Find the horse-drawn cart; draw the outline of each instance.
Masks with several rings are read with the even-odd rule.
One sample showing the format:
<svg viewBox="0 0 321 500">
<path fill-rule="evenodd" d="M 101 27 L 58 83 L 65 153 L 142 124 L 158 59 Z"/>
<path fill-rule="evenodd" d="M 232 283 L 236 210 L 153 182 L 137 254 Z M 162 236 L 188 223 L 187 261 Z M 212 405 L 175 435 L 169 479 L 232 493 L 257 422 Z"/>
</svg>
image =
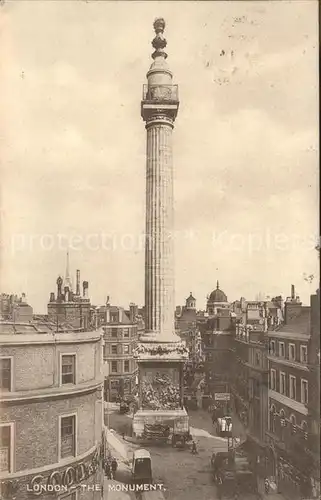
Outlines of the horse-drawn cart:
<svg viewBox="0 0 321 500">
<path fill-rule="evenodd" d="M 253 472 L 250 470 L 249 463 L 246 457 L 242 456 L 237 456 L 233 450 L 228 452 L 221 452 L 212 455 L 211 463 L 212 473 L 214 479 L 217 486 L 219 498 L 232 498 L 234 499 L 239 497 L 239 495 L 245 495 L 247 499 L 252 494 L 257 495 L 257 487 L 256 478 Z"/>
</svg>

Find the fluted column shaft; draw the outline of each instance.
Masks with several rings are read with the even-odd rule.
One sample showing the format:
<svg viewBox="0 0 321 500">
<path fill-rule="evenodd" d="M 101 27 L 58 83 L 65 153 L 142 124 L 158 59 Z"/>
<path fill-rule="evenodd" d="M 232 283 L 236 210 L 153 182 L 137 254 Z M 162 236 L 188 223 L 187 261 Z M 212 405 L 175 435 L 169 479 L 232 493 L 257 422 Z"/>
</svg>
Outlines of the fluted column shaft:
<svg viewBox="0 0 321 500">
<path fill-rule="evenodd" d="M 145 268 L 145 290 L 146 328 L 147 332 L 155 332 L 160 340 L 166 340 L 173 336 L 175 330 L 174 319 L 174 272 L 173 225 L 173 176 L 172 153 L 172 122 L 165 118 L 146 123 L 147 135 L 146 194 L 146 239 Z"/>
</svg>

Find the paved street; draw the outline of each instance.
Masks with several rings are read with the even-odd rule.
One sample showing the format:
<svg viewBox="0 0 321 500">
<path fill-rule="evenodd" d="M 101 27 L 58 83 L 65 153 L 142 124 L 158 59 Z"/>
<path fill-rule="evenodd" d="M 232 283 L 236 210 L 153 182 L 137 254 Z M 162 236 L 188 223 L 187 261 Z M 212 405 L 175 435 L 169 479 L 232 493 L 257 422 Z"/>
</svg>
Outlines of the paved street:
<svg viewBox="0 0 321 500">
<path fill-rule="evenodd" d="M 135 499 L 135 495 L 131 492 L 127 492 L 117 491 L 117 486 L 124 484 L 129 484 L 131 476 L 130 469 L 127 459 L 129 458 L 127 449 L 121 441 L 123 441 L 120 438 L 118 439 L 111 433 L 107 431 L 108 435 L 107 441 L 112 455 L 117 459 L 118 464 L 118 468 L 116 474 L 115 480 L 108 480 L 105 476 L 104 481 L 104 500 L 108 499 L 109 500 L 128 500 Z"/>
<path fill-rule="evenodd" d="M 218 500 L 217 490 L 210 473 L 210 459 L 213 452 L 227 450 L 227 439 L 215 436 L 215 429 L 212 423 L 210 414 L 205 411 L 199 410 L 189 412 L 191 432 L 197 444 L 198 454 L 193 456 L 190 451 L 174 449 L 170 446 L 144 446 L 151 452 L 154 481 L 165 485 L 164 495 L 160 492 L 154 492 L 144 493 L 141 500 L 194 500 L 198 498 L 206 500 Z M 110 411 L 109 419 L 110 427 L 115 430 L 109 433 L 109 441 L 120 464 L 116 480 L 127 484 L 130 480 L 130 468 L 123 462 L 131 459 L 131 455 L 136 446 L 121 437 L 121 432 L 130 426 L 130 417 L 126 415 L 119 415 L 117 408 L 112 407 Z M 109 500 L 129 500 L 136 497 L 133 493 L 116 492 L 112 491 L 108 495 Z M 243 426 L 234 415 L 233 422 L 233 435 L 243 440 L 245 436 Z M 271 494 L 263 496 L 262 500 L 285 500 L 281 495 Z M 257 497 L 246 494 L 242 500 L 256 500 Z"/>
<path fill-rule="evenodd" d="M 212 424 L 211 414 L 206 411 L 202 410 L 198 410 L 194 411 L 189 411 L 189 422 L 191 427 L 207 430 L 206 431 L 213 435 L 216 435 L 216 427 Z M 243 426 L 236 415 L 232 415 L 232 431 L 233 437 L 241 438 L 241 441 L 245 440 L 246 436 L 245 431 Z"/>
<path fill-rule="evenodd" d="M 227 450 L 227 440 L 214 435 L 214 427 L 211 420 L 211 415 L 207 412 L 200 410 L 189 413 L 191 430 L 198 447 L 198 455 L 192 455 L 189 449 L 180 450 L 167 446 L 148 446 L 152 459 L 153 474 L 155 482 L 163 483 L 166 489 L 164 496 L 166 500 L 193 500 L 200 498 L 207 500 L 214 500 L 218 498 L 217 491 L 210 474 L 210 459 L 213 452 Z M 110 428 L 121 433 L 130 422 L 129 417 L 118 413 L 116 409 L 111 409 L 109 418 Z M 135 446 L 123 440 L 119 434 L 109 433 L 112 442 L 122 451 L 125 445 L 128 451 L 126 458 L 129 458 Z M 117 479 L 125 482 L 129 481 L 129 469 L 121 471 L 121 478 L 117 475 Z M 156 500 L 155 492 L 151 492 L 143 496 Z M 234 432 L 237 432 L 238 424 L 236 423 Z M 119 444 L 115 443 L 115 437 Z"/>
</svg>

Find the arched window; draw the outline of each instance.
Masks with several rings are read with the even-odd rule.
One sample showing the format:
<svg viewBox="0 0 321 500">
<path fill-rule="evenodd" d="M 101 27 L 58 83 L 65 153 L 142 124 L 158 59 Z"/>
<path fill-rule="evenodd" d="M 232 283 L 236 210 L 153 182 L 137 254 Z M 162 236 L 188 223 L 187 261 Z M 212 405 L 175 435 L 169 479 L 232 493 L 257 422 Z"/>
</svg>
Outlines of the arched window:
<svg viewBox="0 0 321 500">
<path fill-rule="evenodd" d="M 295 415 L 292 414 L 290 417 L 291 427 L 291 433 L 294 434 L 296 433 L 296 419 Z"/>
<path fill-rule="evenodd" d="M 276 410 L 274 405 L 272 405 L 270 409 L 270 424 L 269 429 L 270 427 L 270 432 L 275 432 L 275 416 Z"/>
<path fill-rule="evenodd" d="M 279 414 L 280 418 L 281 429 L 281 433 L 283 428 L 284 429 L 286 426 L 285 413 L 283 409 L 281 409 Z"/>
<path fill-rule="evenodd" d="M 302 421 L 301 423 L 301 427 L 303 432 L 303 436 L 306 441 L 308 438 L 308 425 L 306 421 Z"/>
</svg>

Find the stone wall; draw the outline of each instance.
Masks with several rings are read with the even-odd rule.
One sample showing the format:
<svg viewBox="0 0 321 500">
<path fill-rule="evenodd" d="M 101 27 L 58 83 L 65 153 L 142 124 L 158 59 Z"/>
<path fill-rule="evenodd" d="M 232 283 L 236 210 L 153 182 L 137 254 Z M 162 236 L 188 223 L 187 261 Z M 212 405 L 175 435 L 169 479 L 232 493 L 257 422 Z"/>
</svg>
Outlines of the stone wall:
<svg viewBox="0 0 321 500">
<path fill-rule="evenodd" d="M 15 445 L 14 454 L 15 472 L 36 468 L 57 463 L 58 461 L 59 416 L 77 413 L 77 452 L 79 456 L 95 445 L 95 428 L 101 420 L 101 415 L 98 408 L 95 404 L 97 400 L 97 391 L 91 394 L 65 398 L 64 399 L 22 404 L 2 408 L 1 417 L 1 423 L 14 423 L 15 429 Z"/>
</svg>

